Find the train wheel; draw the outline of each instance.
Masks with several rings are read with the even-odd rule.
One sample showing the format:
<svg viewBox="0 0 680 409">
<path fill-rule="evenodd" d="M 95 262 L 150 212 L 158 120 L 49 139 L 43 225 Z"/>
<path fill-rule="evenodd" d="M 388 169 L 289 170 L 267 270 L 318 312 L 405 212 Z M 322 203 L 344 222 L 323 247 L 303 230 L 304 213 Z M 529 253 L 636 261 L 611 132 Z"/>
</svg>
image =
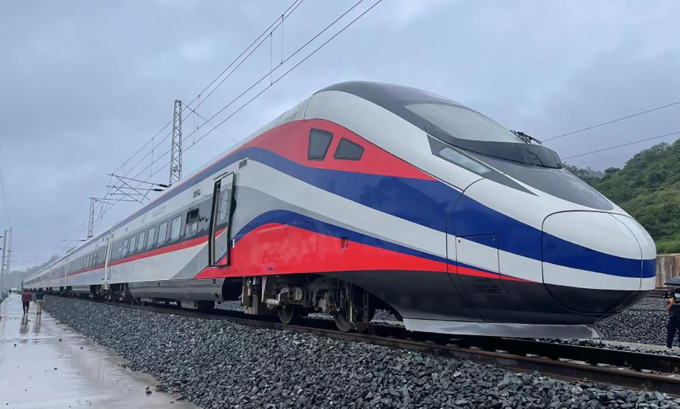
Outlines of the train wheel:
<svg viewBox="0 0 680 409">
<path fill-rule="evenodd" d="M 340 282 L 336 287 L 334 293 L 334 302 L 336 306 L 336 310 L 333 315 L 336 326 L 340 331 L 345 332 L 355 331 L 364 332 L 369 328 L 374 312 L 374 308 L 370 299 L 370 295 L 367 291 L 360 288 L 349 283 L 344 283 Z"/>
<path fill-rule="evenodd" d="M 286 325 L 295 324 L 299 323 L 301 317 L 300 310 L 299 306 L 289 304 L 283 307 L 278 310 L 278 315 L 281 322 Z"/>
</svg>

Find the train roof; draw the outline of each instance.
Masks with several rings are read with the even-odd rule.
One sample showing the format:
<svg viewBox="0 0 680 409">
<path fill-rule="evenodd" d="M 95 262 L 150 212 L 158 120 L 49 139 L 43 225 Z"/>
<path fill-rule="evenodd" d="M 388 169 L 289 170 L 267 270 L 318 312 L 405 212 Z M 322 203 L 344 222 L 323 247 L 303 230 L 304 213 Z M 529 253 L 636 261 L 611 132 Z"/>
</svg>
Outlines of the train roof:
<svg viewBox="0 0 680 409">
<path fill-rule="evenodd" d="M 386 83 L 363 81 L 349 81 L 332 85 L 317 92 L 334 91 L 345 92 L 367 100 L 389 110 L 395 104 L 407 101 L 411 102 L 415 101 L 424 102 L 435 102 L 451 104 L 471 110 L 470 108 L 450 99 L 432 92 L 406 86 Z"/>
</svg>

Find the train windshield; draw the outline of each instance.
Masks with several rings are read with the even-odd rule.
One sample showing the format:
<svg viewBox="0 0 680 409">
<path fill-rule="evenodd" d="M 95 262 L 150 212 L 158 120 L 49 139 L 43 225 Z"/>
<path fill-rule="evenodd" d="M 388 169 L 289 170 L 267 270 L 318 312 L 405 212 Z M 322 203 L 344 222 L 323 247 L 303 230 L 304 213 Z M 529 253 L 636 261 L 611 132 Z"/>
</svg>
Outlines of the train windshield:
<svg viewBox="0 0 680 409">
<path fill-rule="evenodd" d="M 403 106 L 408 110 L 454 137 L 460 139 L 493 142 L 520 143 L 524 144 L 525 142 L 513 133 L 494 121 L 478 113 L 463 107 L 453 105 L 438 103 L 414 103 Z"/>
<path fill-rule="evenodd" d="M 487 117 L 475 111 L 452 102 L 440 101 L 403 101 L 393 105 L 394 112 L 439 140 L 456 147 L 470 152 L 477 153 L 492 157 L 530 165 L 552 168 L 562 168 L 562 162 L 554 151 L 539 144 L 529 143 L 533 138 L 526 140 Z"/>
</svg>

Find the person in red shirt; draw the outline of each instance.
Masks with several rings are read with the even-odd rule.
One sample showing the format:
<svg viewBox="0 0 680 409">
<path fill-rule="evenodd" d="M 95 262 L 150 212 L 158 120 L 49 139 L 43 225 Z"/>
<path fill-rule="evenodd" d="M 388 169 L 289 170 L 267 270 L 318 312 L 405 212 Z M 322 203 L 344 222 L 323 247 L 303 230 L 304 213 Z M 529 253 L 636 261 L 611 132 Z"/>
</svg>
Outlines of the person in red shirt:
<svg viewBox="0 0 680 409">
<path fill-rule="evenodd" d="M 25 289 L 22 295 L 23 310 L 24 314 L 28 314 L 29 306 L 30 306 L 30 302 L 32 298 L 32 294 L 26 289 Z"/>
</svg>

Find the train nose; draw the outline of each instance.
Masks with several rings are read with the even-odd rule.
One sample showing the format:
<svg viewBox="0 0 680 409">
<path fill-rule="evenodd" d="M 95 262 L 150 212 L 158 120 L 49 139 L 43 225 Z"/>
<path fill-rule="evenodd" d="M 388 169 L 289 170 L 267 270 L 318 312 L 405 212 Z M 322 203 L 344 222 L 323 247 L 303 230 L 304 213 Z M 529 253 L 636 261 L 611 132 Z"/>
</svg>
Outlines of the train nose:
<svg viewBox="0 0 680 409">
<path fill-rule="evenodd" d="M 619 311 L 635 303 L 654 287 L 655 265 L 656 252 L 654 242 L 646 231 L 633 219 L 627 216 L 598 212 L 574 211 L 551 214 L 545 219 L 543 225 L 543 281 L 548 290 L 557 301 L 565 307 L 577 312 L 589 314 L 605 314 Z"/>
</svg>

